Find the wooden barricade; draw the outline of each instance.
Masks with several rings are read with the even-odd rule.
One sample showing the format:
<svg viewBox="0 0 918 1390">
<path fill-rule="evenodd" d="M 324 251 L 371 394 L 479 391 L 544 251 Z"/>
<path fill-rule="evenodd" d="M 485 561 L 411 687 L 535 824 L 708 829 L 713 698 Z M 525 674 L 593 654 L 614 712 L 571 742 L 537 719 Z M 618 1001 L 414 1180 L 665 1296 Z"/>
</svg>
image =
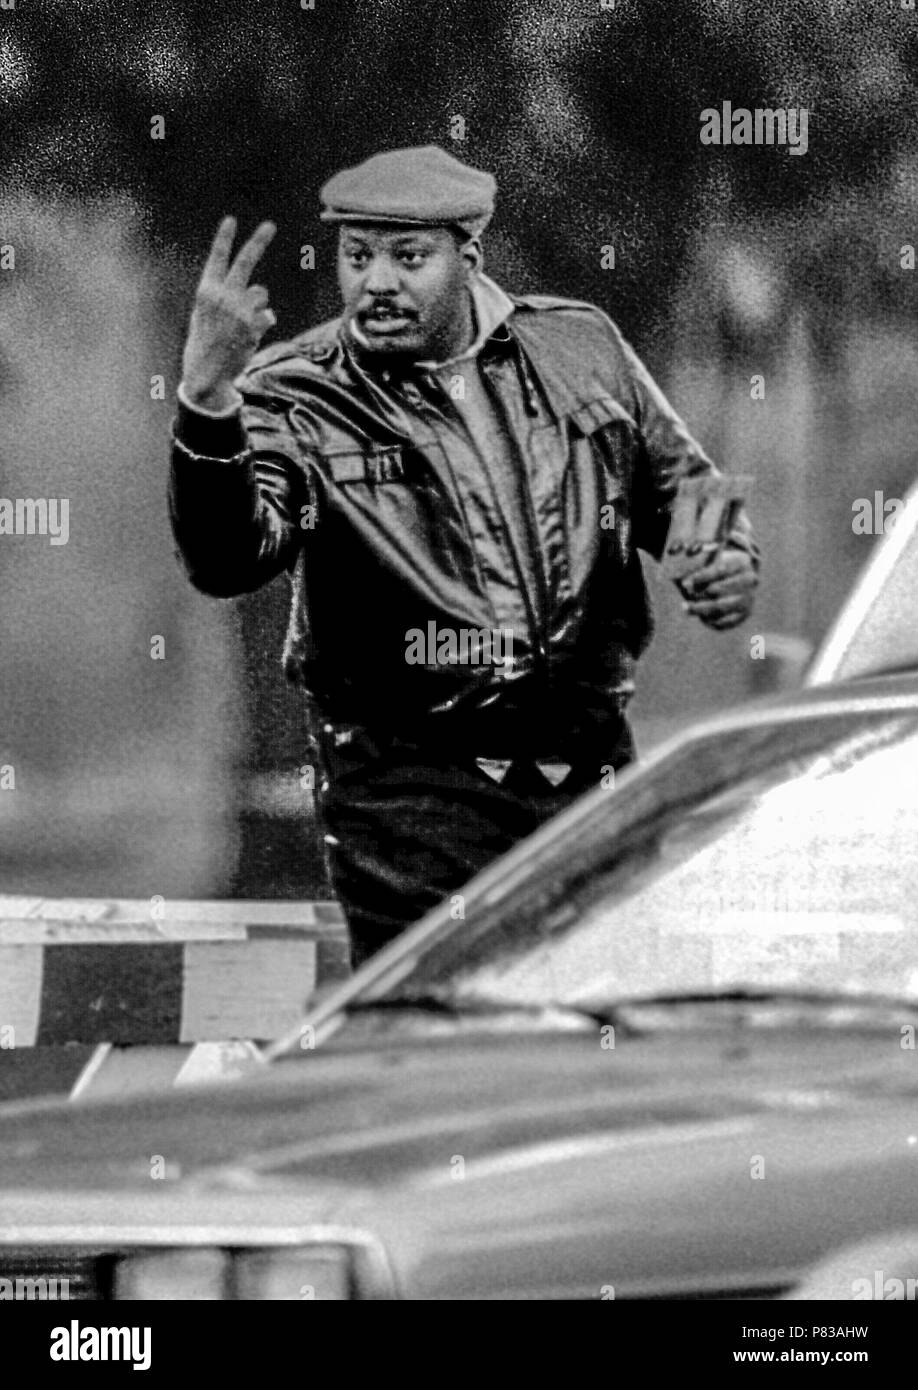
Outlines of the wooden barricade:
<svg viewBox="0 0 918 1390">
<path fill-rule="evenodd" d="M 8 1100 L 46 1090 L 66 1091 L 75 1099 L 176 1082 L 184 1083 L 236 1074 L 258 1057 L 255 1043 L 275 1038 L 295 1024 L 309 998 L 348 974 L 347 932 L 340 908 L 333 902 L 219 900 L 193 901 L 62 899 L 0 896 L 0 1099 Z M 48 1049 L 53 1049 L 61 1066 L 49 1065 Z"/>
</svg>

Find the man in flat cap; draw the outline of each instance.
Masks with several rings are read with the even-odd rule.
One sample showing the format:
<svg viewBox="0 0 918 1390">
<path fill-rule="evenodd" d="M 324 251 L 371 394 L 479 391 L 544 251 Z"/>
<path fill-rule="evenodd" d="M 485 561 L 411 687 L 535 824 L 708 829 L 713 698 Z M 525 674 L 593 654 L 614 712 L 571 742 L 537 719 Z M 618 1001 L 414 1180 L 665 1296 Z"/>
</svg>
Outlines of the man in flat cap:
<svg viewBox="0 0 918 1390">
<path fill-rule="evenodd" d="M 275 229 L 263 222 L 233 258 L 234 219 L 222 221 L 206 263 L 190 321 L 174 436 L 170 497 L 174 531 L 189 577 L 206 594 L 237 596 L 286 573 L 292 590 L 285 669 L 305 690 L 309 729 L 321 775 L 318 798 L 332 881 L 348 919 L 355 966 L 574 798 L 632 760 L 634 751 L 626 716 L 636 662 L 652 629 L 638 548 L 660 560 L 681 479 L 715 477 L 717 472 L 610 319 L 593 305 L 559 298 L 509 295 L 482 273 L 481 235 L 493 212 L 494 178 L 430 146 L 382 153 L 332 178 L 322 189 L 323 219 L 337 224 L 341 316 L 256 352 L 273 319 L 266 289 L 248 282 Z M 738 510 L 723 541 L 687 588 L 689 611 L 710 627 L 726 630 L 748 616 L 757 579 L 758 555 L 747 518 Z"/>
</svg>

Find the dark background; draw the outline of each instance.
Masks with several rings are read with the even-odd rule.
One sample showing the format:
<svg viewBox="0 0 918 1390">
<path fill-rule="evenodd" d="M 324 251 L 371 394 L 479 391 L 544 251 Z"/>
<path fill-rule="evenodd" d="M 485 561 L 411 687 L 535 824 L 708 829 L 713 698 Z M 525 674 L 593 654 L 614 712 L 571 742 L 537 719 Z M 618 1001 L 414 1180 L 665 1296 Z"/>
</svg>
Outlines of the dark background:
<svg viewBox="0 0 918 1390">
<path fill-rule="evenodd" d="M 897 0 L 771 0 L 764 6 L 720 0 L 552 1 L 338 0 L 155 4 L 116 0 L 19 0 L 0 16 L 0 243 L 15 247 L 16 269 L 0 272 L 0 495 L 69 497 L 72 535 L 65 548 L 38 537 L 0 537 L 0 763 L 15 766 L 16 791 L 0 792 L 0 892 L 184 896 L 309 894 L 320 890 L 320 868 L 298 771 L 305 759 L 301 704 L 278 670 L 286 594 L 283 582 L 232 605 L 196 596 L 175 565 L 164 505 L 168 433 L 185 321 L 200 263 L 219 216 L 231 210 L 246 228 L 269 215 L 281 228 L 263 266 L 283 336 L 336 312 L 331 233 L 317 221 L 317 188 L 331 173 L 384 147 L 435 142 L 498 177 L 498 212 L 486 239 L 487 271 L 509 289 L 551 292 L 596 301 L 613 315 L 719 464 L 756 477 L 751 509 L 766 555 L 757 616 L 732 635 L 714 636 L 682 617 L 674 595 L 652 577 L 659 636 L 641 671 L 635 721 L 644 746 L 697 712 L 740 699 L 783 674 L 751 660 L 750 637 L 797 656 L 822 635 L 876 538 L 851 531 L 856 497 L 901 497 L 913 478 L 916 275 L 902 266 L 901 247 L 918 240 L 917 14 Z M 736 106 L 808 108 L 809 150 L 701 145 L 699 113 L 728 99 Z M 300 270 L 300 247 L 316 246 L 316 270 Z M 165 637 L 166 660 L 150 659 L 152 635 Z M 750 398 L 751 375 L 764 376 L 765 400 Z M 154 115 L 165 117 L 165 139 L 149 138 Z M 614 270 L 600 264 L 607 245 L 615 248 Z"/>
</svg>

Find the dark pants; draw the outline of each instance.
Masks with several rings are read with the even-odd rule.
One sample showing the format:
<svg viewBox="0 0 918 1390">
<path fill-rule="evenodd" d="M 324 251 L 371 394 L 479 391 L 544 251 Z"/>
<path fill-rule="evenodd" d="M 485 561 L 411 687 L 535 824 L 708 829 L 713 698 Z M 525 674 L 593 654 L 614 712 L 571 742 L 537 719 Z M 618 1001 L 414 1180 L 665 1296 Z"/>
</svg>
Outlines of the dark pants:
<svg viewBox="0 0 918 1390">
<path fill-rule="evenodd" d="M 600 781 L 603 766 L 623 767 L 634 758 L 629 726 L 622 720 L 599 750 L 577 755 L 565 780 L 555 787 L 529 759 L 516 759 L 499 783 L 477 765 L 474 757 L 449 758 L 441 752 L 402 744 L 374 745 L 361 731 L 343 746 L 319 739 L 324 776 L 317 801 L 325 835 L 330 878 L 349 925 L 352 963 L 355 968 L 434 906 L 458 891 L 478 872 Z"/>
</svg>

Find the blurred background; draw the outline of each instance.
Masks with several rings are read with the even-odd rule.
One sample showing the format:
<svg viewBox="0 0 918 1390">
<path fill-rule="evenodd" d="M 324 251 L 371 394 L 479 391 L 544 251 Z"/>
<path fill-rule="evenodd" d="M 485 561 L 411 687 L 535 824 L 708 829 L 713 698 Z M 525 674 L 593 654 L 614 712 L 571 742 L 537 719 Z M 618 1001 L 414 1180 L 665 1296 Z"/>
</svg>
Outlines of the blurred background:
<svg viewBox="0 0 918 1390">
<path fill-rule="evenodd" d="M 918 349 L 916 275 L 902 249 L 918 242 L 918 15 L 905 0 L 563 0 L 268 0 L 156 0 L 24 0 L 0 12 L 0 244 L 15 251 L 0 275 L 0 495 L 70 499 L 70 540 L 60 547 L 39 536 L 0 536 L 0 766 L 13 767 L 15 786 L 0 790 L 0 892 L 67 896 L 328 896 L 299 770 L 307 756 L 301 699 L 285 685 L 279 663 L 287 596 L 284 582 L 234 603 L 194 593 L 176 563 L 165 506 L 169 430 L 184 327 L 200 265 L 219 216 L 231 210 L 246 228 L 269 215 L 281 228 L 258 277 L 270 286 L 281 338 L 336 312 L 332 233 L 317 221 L 317 188 L 335 170 L 388 146 L 436 142 L 498 177 L 498 213 L 486 239 L 487 271 L 509 290 L 556 293 L 598 302 L 616 319 L 708 451 L 726 470 L 755 475 L 751 511 L 766 557 L 756 617 L 738 632 L 717 636 L 682 617 L 676 595 L 650 574 L 658 635 L 640 670 L 634 722 L 644 747 L 686 719 L 796 676 L 794 664 L 750 659 L 750 637 L 767 633 L 766 650 L 800 652 L 821 637 L 877 538 L 852 532 L 855 498 L 902 497 L 913 479 Z M 699 113 L 728 99 L 736 107 L 807 107 L 809 150 L 701 145 Z M 315 246 L 315 270 L 300 269 L 302 245 Z M 150 138 L 153 117 L 164 118 L 164 139 Z M 752 399 L 752 376 L 764 378 L 764 398 Z"/>
</svg>

